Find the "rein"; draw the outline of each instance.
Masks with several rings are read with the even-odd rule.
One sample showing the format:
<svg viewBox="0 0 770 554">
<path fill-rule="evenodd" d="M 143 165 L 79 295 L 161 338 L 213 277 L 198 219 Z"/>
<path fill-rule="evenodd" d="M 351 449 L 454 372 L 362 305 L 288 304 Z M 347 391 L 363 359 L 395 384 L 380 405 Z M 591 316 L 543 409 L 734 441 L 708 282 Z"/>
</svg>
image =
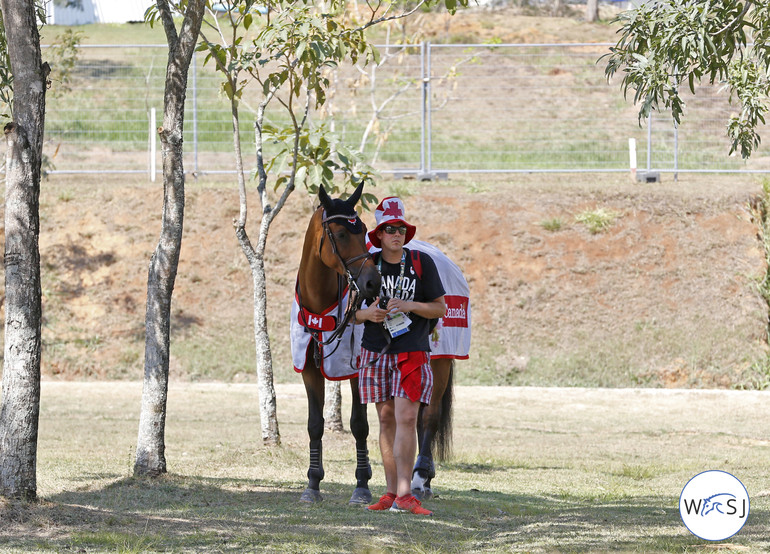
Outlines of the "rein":
<svg viewBox="0 0 770 554">
<path fill-rule="evenodd" d="M 323 247 L 324 239 L 328 237 L 333 252 L 342 264 L 344 271 L 344 277 L 347 282 L 349 293 L 348 302 L 343 315 L 342 301 L 344 289 L 343 276 L 338 274 L 337 301 L 337 325 L 326 340 L 322 339 L 321 331 L 314 330 L 309 327 L 306 319 L 301 297 L 299 282 L 297 284 L 297 297 L 301 322 L 306 332 L 310 334 L 316 344 L 321 345 L 326 345 L 338 340 L 351 320 L 363 301 L 356 280 L 360 275 L 366 263 L 366 259 L 371 257 L 368 251 L 362 254 L 345 259 L 340 254 L 333 234 L 329 227 L 329 222 L 336 219 L 355 219 L 359 216 L 355 212 L 351 215 L 338 215 L 326 216 L 325 209 L 322 216 L 323 233 L 319 247 L 319 257 Z M 350 266 L 359 260 L 363 260 L 355 276 L 352 272 Z M 320 349 L 315 350 L 316 365 L 320 365 Z M 327 357 L 334 353 L 339 346 L 339 341 L 332 351 L 325 356 Z"/>
</svg>

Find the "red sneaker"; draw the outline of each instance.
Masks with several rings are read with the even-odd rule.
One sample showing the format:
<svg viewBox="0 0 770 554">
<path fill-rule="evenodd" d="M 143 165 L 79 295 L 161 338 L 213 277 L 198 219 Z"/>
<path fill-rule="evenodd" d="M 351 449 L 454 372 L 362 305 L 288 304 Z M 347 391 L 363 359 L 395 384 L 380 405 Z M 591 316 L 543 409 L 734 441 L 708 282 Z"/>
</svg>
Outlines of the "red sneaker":
<svg viewBox="0 0 770 554">
<path fill-rule="evenodd" d="M 379 501 L 374 504 L 367 506 L 367 510 L 376 511 L 380 511 L 387 510 L 391 508 L 396 498 L 396 494 L 388 492 L 380 497 Z"/>
<path fill-rule="evenodd" d="M 399 512 L 408 512 L 419 515 L 433 515 L 433 512 L 422 507 L 420 501 L 410 494 L 401 497 L 397 497 L 390 508 L 390 511 Z"/>
</svg>

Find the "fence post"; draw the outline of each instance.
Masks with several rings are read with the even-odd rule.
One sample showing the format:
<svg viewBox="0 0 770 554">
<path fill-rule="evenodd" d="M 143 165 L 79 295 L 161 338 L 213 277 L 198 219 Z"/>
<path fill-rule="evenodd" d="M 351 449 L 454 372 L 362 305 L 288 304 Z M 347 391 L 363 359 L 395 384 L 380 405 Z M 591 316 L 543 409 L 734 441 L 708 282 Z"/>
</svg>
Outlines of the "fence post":
<svg viewBox="0 0 770 554">
<path fill-rule="evenodd" d="M 629 152 L 629 158 L 631 178 L 632 181 L 636 181 L 637 177 L 637 161 L 636 142 L 636 138 L 628 138 Z"/>
<path fill-rule="evenodd" d="M 674 120 L 674 170 L 675 168 L 674 177 L 674 181 L 678 183 L 678 124 Z"/>
<path fill-rule="evenodd" d="M 198 133 L 197 92 L 197 76 L 196 55 L 193 51 L 192 60 L 192 110 L 193 142 L 194 164 L 193 162 L 194 171 L 193 175 L 197 179 L 199 167 L 198 164 Z"/>
<path fill-rule="evenodd" d="M 648 122 L 647 145 L 647 165 L 646 169 L 648 174 L 649 174 L 651 170 L 652 148 L 652 112 L 648 117 Z"/>
<path fill-rule="evenodd" d="M 427 178 L 432 179 L 433 167 L 433 145 L 432 140 L 433 122 L 431 119 L 431 112 L 433 108 L 433 103 L 431 99 L 431 78 L 433 75 L 431 72 L 430 61 L 431 63 L 430 54 L 431 54 L 430 41 L 428 41 L 427 48 L 427 70 L 425 87 L 426 89 L 425 94 L 428 104 L 426 111 L 427 123 L 425 133 L 427 136 L 427 152 L 426 156 L 427 160 Z"/>
<path fill-rule="evenodd" d="M 420 170 L 418 176 L 418 180 L 432 180 L 431 165 L 431 158 L 432 154 L 431 149 L 431 83 L 431 47 L 430 42 L 423 42 L 421 45 L 421 62 L 422 84 L 421 111 L 421 155 Z"/>
<path fill-rule="evenodd" d="M 421 93 L 421 130 L 420 153 L 420 162 L 419 175 L 425 174 L 426 163 L 425 165 L 426 158 L 425 146 L 426 130 L 426 82 L 425 67 L 426 63 L 425 54 L 426 53 L 425 42 L 421 42 L 421 78 L 422 82 Z"/>
</svg>

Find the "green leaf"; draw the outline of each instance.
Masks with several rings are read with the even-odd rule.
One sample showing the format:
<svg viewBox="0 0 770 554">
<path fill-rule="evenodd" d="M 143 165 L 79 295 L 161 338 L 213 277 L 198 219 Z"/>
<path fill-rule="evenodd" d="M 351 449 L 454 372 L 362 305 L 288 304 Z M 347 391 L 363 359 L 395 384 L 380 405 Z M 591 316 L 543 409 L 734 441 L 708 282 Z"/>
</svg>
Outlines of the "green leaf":
<svg viewBox="0 0 770 554">
<path fill-rule="evenodd" d="M 288 175 L 281 175 L 276 179 L 274 187 L 274 191 L 278 191 L 282 186 L 284 186 L 288 184 L 290 179 Z"/>
<path fill-rule="evenodd" d="M 221 67 L 225 67 L 227 64 L 227 54 L 225 50 L 221 47 L 217 46 L 214 53 Z"/>
<path fill-rule="evenodd" d="M 295 173 L 295 183 L 304 184 L 308 173 L 307 166 L 303 165 L 298 168 Z"/>
<path fill-rule="evenodd" d="M 234 91 L 232 83 L 229 81 L 225 81 L 222 86 L 223 90 L 227 96 L 229 100 L 233 100 L 235 96 L 235 91 Z"/>
<path fill-rule="evenodd" d="M 308 178 L 310 183 L 314 185 L 320 185 L 323 181 L 323 168 L 318 165 L 314 165 L 309 168 L 308 174 Z"/>
</svg>

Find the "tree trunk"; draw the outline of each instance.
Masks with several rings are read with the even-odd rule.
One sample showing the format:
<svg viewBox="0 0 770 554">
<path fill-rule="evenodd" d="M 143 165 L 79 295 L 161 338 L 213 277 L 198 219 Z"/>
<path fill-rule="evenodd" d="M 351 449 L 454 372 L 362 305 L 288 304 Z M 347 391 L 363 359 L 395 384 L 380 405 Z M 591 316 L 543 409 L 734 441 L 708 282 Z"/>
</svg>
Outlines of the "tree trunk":
<svg viewBox="0 0 770 554">
<path fill-rule="evenodd" d="M 204 0 L 190 0 L 181 29 L 178 36 L 167 1 L 159 0 L 158 7 L 166 33 L 169 49 L 164 100 L 164 114 L 163 125 L 158 131 L 161 139 L 164 183 L 164 193 L 161 234 L 148 271 L 145 331 L 145 357 L 143 390 L 134 474 L 156 476 L 166 472 L 165 445 L 165 425 L 169 368 L 171 300 L 177 272 L 182 240 L 184 211 L 184 189 L 183 142 L 184 108 L 189 67 L 203 18 Z"/>
<path fill-rule="evenodd" d="M 595 22 L 599 20 L 598 0 L 587 0 L 586 9 L 586 21 L 591 22 Z"/>
<path fill-rule="evenodd" d="M 277 417 L 276 397 L 273 380 L 272 359 L 267 320 L 266 277 L 264 263 L 264 244 L 261 250 L 256 249 L 252 246 L 244 227 L 238 226 L 236 230 L 236 236 L 249 264 L 251 270 L 253 289 L 253 304 L 254 332 L 256 351 L 256 359 L 262 440 L 264 445 L 280 445 L 280 435 Z M 270 223 L 264 223 L 260 235 L 266 235 Z"/>
<path fill-rule="evenodd" d="M 248 209 L 240 135 L 240 130 L 237 103 L 231 102 L 234 148 L 239 194 L 239 216 L 235 224 L 236 237 L 250 266 L 253 288 L 253 312 L 261 428 L 262 440 L 264 445 L 280 445 L 280 435 L 277 417 L 277 404 L 273 380 L 272 359 L 267 320 L 266 277 L 264 263 L 264 255 L 269 228 L 273 218 L 280 208 L 279 204 L 274 210 L 264 202 L 257 248 L 253 247 L 246 230 L 248 215 Z M 265 100 L 258 110 L 255 135 L 256 141 L 258 170 L 260 182 L 260 192 L 264 193 L 266 176 L 261 153 L 261 135 L 259 131 L 264 111 Z"/>
<path fill-rule="evenodd" d="M 36 499 L 36 462 L 40 397 L 41 328 L 42 317 L 39 244 L 39 199 L 43 135 L 44 129 L 46 80 L 50 69 L 41 60 L 35 5 L 33 1 L 1 0 L 2 10 L 12 75 L 14 79 L 13 123 L 9 123 L 3 128 L 7 144 L 5 207 L 5 337 L 0 418 L 0 495 L 31 500 Z"/>
<path fill-rule="evenodd" d="M 257 264 L 252 264 L 252 270 L 254 297 L 254 326 L 260 412 L 263 445 L 280 445 L 280 435 L 278 427 L 276 397 L 274 386 L 272 358 L 267 322 L 266 281 L 264 263 L 264 248 L 260 254 L 256 256 Z"/>
</svg>

